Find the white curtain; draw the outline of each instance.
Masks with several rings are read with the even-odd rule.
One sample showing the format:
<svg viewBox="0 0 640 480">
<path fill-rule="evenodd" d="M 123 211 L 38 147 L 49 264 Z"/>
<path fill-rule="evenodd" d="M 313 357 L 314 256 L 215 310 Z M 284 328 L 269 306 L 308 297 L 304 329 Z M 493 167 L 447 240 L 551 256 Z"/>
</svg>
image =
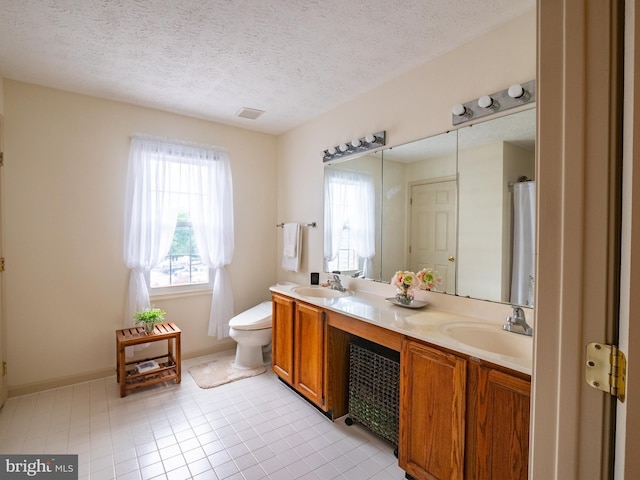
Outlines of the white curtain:
<svg viewBox="0 0 640 480">
<path fill-rule="evenodd" d="M 203 262 L 213 270 L 213 293 L 208 332 L 221 338 L 228 335 L 228 321 L 233 317 L 233 295 L 230 282 L 224 267 L 231 262 L 234 242 L 231 170 L 226 152 L 223 148 L 188 143 L 135 134 L 131 142 L 127 183 L 125 222 L 124 257 L 127 267 L 131 268 L 125 327 L 133 324 L 132 313 L 150 306 L 148 290 L 144 274 L 155 267 L 169 252 L 180 206 L 185 204 L 189 207 L 196 243 Z"/>
<path fill-rule="evenodd" d="M 511 294 L 511 304 L 533 306 L 535 286 L 535 233 L 536 211 L 536 186 L 534 181 L 516 183 L 513 188 L 514 206 L 514 237 Z"/>
<path fill-rule="evenodd" d="M 373 277 L 372 264 L 372 258 L 375 254 L 375 192 L 372 176 L 366 173 L 354 172 L 338 168 L 325 168 L 324 256 L 325 262 L 335 260 L 338 254 L 342 232 L 346 225 L 349 225 L 356 253 L 363 261 L 363 275 L 369 278 Z"/>
</svg>

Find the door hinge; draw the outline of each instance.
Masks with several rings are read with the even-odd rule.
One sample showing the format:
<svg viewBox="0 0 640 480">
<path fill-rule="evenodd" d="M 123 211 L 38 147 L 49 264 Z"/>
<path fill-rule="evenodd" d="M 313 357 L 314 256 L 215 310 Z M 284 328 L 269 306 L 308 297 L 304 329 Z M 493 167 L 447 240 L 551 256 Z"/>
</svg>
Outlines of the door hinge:
<svg viewBox="0 0 640 480">
<path fill-rule="evenodd" d="M 7 373 L 7 362 L 5 361 L 3 361 L 2 366 L 2 376 L 5 376 Z"/>
<path fill-rule="evenodd" d="M 2 152 L 0 152 L 0 167 L 4 166 L 4 153 Z"/>
<path fill-rule="evenodd" d="M 624 402 L 625 398 L 626 372 L 626 358 L 624 354 L 617 346 L 604 344 L 594 342 L 588 344 L 586 348 L 586 364 L 585 377 L 588 384 L 594 388 L 604 391 Z"/>
<path fill-rule="evenodd" d="M 0 272 L 4 272 L 5 270 L 5 259 L 4 257 L 0 257 Z"/>
</svg>

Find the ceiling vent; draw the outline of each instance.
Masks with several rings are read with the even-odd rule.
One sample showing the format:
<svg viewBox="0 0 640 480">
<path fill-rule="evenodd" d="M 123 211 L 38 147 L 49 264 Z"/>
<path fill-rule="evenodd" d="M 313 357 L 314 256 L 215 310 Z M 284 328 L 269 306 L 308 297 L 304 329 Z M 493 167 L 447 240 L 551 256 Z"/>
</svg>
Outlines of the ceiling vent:
<svg viewBox="0 0 640 480">
<path fill-rule="evenodd" d="M 265 112 L 261 110 L 245 107 L 243 107 L 237 114 L 238 117 L 243 118 L 254 120 L 261 116 Z"/>
</svg>

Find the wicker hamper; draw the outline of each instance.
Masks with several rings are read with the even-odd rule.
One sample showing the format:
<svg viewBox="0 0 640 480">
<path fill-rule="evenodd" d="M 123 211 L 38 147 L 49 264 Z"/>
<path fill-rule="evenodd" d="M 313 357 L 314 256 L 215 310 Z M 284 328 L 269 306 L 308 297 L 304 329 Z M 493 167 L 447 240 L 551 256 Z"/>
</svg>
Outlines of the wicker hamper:
<svg viewBox="0 0 640 480">
<path fill-rule="evenodd" d="M 350 425 L 354 421 L 364 426 L 376 434 L 397 446 L 398 442 L 399 408 L 399 385 L 400 367 L 397 353 L 374 344 L 363 346 L 351 342 L 350 347 L 349 398 L 349 416 L 345 422 Z"/>
</svg>

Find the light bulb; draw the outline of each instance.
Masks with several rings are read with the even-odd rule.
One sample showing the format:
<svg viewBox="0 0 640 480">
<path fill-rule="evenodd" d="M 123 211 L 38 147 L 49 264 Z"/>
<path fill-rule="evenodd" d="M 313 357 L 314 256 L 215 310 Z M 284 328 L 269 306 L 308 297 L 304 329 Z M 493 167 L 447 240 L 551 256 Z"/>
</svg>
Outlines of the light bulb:
<svg viewBox="0 0 640 480">
<path fill-rule="evenodd" d="M 365 138 L 366 142 L 370 143 L 374 143 L 376 140 L 376 136 L 372 134 L 367 134 Z"/>
<path fill-rule="evenodd" d="M 335 155 L 337 151 L 335 147 L 331 147 L 328 149 L 328 153 L 331 155 Z"/>
<path fill-rule="evenodd" d="M 456 104 L 452 109 L 452 111 L 453 115 L 458 116 L 462 116 L 466 114 L 467 110 L 465 106 L 461 104 Z"/>
<path fill-rule="evenodd" d="M 361 146 L 362 142 L 358 139 L 354 139 L 351 141 L 351 145 L 355 148 L 357 148 Z"/>
<path fill-rule="evenodd" d="M 346 143 L 343 143 L 339 145 L 339 150 L 342 152 L 346 152 L 349 148 Z"/>
<path fill-rule="evenodd" d="M 515 84 L 511 86 L 510 86 L 508 90 L 508 95 L 513 98 L 520 98 L 525 94 L 525 90 L 523 88 L 520 84 Z"/>
<path fill-rule="evenodd" d="M 494 103 L 492 98 L 490 96 L 486 95 L 481 97 L 478 100 L 478 106 L 486 109 L 492 107 Z"/>
</svg>

